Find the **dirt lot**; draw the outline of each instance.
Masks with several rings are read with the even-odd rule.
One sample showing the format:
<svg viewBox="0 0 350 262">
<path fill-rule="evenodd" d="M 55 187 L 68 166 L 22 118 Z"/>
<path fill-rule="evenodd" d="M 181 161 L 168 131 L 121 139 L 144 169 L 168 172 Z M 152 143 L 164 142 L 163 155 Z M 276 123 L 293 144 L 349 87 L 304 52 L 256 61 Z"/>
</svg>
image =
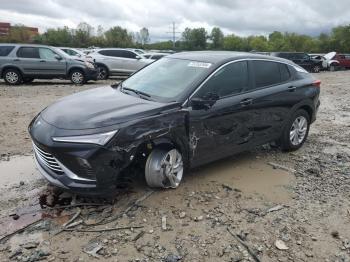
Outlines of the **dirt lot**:
<svg viewBox="0 0 350 262">
<path fill-rule="evenodd" d="M 31 154 L 31 144 L 26 129 L 31 119 L 43 108 L 64 95 L 109 83 L 94 83 L 79 87 L 60 81 L 39 82 L 32 85 L 10 87 L 0 82 L 0 151 L 1 155 L 0 168 L 0 261 L 31 261 L 43 260 L 54 261 L 86 261 L 90 259 L 106 261 L 322 261 L 350 261 L 350 72 L 321 73 L 314 75 L 322 81 L 321 96 L 321 106 L 317 121 L 312 125 L 308 141 L 301 150 L 291 153 L 282 153 L 279 149 L 269 145 L 191 171 L 177 190 L 149 191 L 141 178 L 130 187 L 117 193 L 111 205 L 111 199 L 86 199 L 59 193 L 59 199 L 51 199 L 52 191 L 36 171 Z M 38 202 L 41 194 L 40 202 L 58 202 L 62 205 L 68 204 L 68 208 L 41 209 Z M 24 227 L 29 227 L 5 238 L 1 237 Z"/>
</svg>

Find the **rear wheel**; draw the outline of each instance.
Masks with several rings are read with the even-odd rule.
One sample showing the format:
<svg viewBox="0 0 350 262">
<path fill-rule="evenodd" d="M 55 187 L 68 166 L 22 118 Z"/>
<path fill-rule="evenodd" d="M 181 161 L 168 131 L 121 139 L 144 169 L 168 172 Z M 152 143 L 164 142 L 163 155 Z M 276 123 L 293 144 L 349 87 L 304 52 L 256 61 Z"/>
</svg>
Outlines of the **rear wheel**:
<svg viewBox="0 0 350 262">
<path fill-rule="evenodd" d="M 108 71 L 107 67 L 102 65 L 98 65 L 98 73 L 97 80 L 104 80 L 108 78 Z"/>
<path fill-rule="evenodd" d="M 161 149 L 154 149 L 149 156 L 146 162 L 145 171 L 145 178 L 147 183 L 150 187 L 167 188 L 176 188 L 180 185 L 183 175 L 184 170 L 183 159 L 181 153 L 176 149 L 165 150 Z"/>
<path fill-rule="evenodd" d="M 73 84 L 81 85 L 85 83 L 86 82 L 85 77 L 85 76 L 82 71 L 78 70 L 72 70 L 70 74 L 70 79 Z"/>
<path fill-rule="evenodd" d="M 283 133 L 281 139 L 281 146 L 283 150 L 288 151 L 293 151 L 299 149 L 303 144 L 307 138 L 309 130 L 310 123 L 310 119 L 309 115 L 305 110 L 301 109 L 295 112 L 289 120 L 283 131 Z"/>
<path fill-rule="evenodd" d="M 7 84 L 12 85 L 17 85 L 22 83 L 22 76 L 20 72 L 16 69 L 7 69 L 4 73 L 4 79 Z"/>
</svg>

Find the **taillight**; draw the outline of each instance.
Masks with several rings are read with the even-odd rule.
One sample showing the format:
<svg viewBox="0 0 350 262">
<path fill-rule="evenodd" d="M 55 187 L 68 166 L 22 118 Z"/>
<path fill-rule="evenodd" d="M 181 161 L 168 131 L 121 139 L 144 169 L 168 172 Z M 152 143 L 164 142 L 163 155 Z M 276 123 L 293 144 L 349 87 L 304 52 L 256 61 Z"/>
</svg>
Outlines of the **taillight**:
<svg viewBox="0 0 350 262">
<path fill-rule="evenodd" d="M 320 88 L 321 84 L 321 81 L 319 80 L 315 80 L 312 84 L 313 86 L 318 87 Z"/>
</svg>

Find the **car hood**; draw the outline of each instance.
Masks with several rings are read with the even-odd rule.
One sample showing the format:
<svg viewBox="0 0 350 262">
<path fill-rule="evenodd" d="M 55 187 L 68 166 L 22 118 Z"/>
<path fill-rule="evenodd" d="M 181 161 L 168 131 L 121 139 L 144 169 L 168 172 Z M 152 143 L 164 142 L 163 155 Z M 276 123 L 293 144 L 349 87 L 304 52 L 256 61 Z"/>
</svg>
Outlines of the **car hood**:
<svg viewBox="0 0 350 262">
<path fill-rule="evenodd" d="M 165 110 L 178 107 L 178 103 L 165 104 L 147 100 L 127 94 L 123 93 L 116 89 L 109 86 L 107 87 L 95 88 L 62 98 L 55 103 L 45 109 L 41 114 L 42 118 L 48 123 L 58 128 L 65 129 L 76 130 L 91 129 L 110 126 L 136 119 L 158 114 Z"/>
<path fill-rule="evenodd" d="M 330 60 L 334 58 L 336 54 L 336 52 L 331 52 L 329 53 L 328 53 L 325 55 L 324 56 L 325 59 Z"/>
</svg>

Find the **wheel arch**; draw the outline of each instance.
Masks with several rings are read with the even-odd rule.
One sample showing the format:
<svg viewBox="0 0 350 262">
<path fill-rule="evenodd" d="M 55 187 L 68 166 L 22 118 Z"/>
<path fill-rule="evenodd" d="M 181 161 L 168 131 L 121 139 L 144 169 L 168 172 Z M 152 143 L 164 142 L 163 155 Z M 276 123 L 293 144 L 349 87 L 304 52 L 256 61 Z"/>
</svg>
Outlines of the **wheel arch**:
<svg viewBox="0 0 350 262">
<path fill-rule="evenodd" d="M 84 69 L 80 67 L 75 66 L 70 68 L 69 67 L 68 73 L 68 77 L 71 75 L 72 71 L 77 70 L 81 72 L 82 74 L 83 72 L 84 77 L 86 75 Z"/>
<path fill-rule="evenodd" d="M 13 65 L 6 65 L 2 68 L 1 73 L 1 78 L 5 77 L 4 76 L 4 72 L 9 69 L 15 69 L 19 71 L 22 77 L 25 76 L 25 75 L 22 70 L 18 67 Z"/>
<path fill-rule="evenodd" d="M 106 68 L 107 70 L 108 76 L 110 72 L 110 71 L 109 67 L 105 64 L 100 62 L 95 62 L 95 64 L 98 68 L 98 66 L 102 66 Z"/>
</svg>

